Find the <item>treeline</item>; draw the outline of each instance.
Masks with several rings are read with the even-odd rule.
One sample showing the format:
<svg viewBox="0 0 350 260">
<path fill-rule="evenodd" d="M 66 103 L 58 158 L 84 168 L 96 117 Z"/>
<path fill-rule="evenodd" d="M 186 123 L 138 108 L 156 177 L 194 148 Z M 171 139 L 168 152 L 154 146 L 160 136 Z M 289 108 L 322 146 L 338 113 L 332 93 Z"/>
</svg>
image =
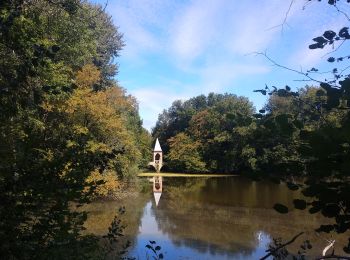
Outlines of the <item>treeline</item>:
<svg viewBox="0 0 350 260">
<path fill-rule="evenodd" d="M 164 147 L 165 157 L 168 169 L 172 171 L 194 173 L 203 172 L 236 173 L 278 173 L 298 175 L 305 173 L 306 168 L 301 150 L 306 148 L 299 134 L 307 134 L 318 129 L 330 127 L 341 128 L 347 114 L 346 110 L 330 109 L 323 108 L 327 101 L 326 92 L 323 88 L 308 86 L 292 93 L 289 87 L 278 91 L 271 92 L 267 104 L 257 114 L 253 105 L 247 98 L 229 94 L 217 94 L 211 93 L 207 96 L 201 95 L 190 99 L 184 102 L 180 101 L 175 101 L 170 108 L 161 114 L 153 131 L 153 136 L 159 138 Z M 269 90 L 263 90 L 265 95 Z"/>
<path fill-rule="evenodd" d="M 80 0 L 10 0 L 0 2 L 0 202 L 0 256 L 5 259 L 88 259 L 96 253 L 93 258 L 103 258 L 95 238 L 81 235 L 86 213 L 76 211 L 72 205 L 80 205 L 97 196 L 105 196 L 117 189 L 122 179 L 135 174 L 139 166 L 144 164 L 150 144 L 150 136 L 142 126 L 142 122 L 139 116 L 137 100 L 131 96 L 114 80 L 117 70 L 115 60 L 123 46 L 122 36 L 102 7 Z"/>
</svg>

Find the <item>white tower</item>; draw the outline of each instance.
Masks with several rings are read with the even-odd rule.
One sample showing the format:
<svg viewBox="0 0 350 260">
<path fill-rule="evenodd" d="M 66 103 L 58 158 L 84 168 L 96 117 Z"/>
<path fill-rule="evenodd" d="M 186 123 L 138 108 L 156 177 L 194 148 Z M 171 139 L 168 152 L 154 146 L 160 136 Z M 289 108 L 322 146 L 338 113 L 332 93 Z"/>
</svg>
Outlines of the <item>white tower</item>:
<svg viewBox="0 0 350 260">
<path fill-rule="evenodd" d="M 155 169 L 157 173 L 159 173 L 163 165 L 163 153 L 158 139 L 157 137 L 153 152 L 153 161 L 148 164 L 151 165 L 155 168 Z"/>
<path fill-rule="evenodd" d="M 158 139 L 157 137 L 153 151 L 153 158 L 152 162 L 149 163 L 149 165 L 152 165 L 155 169 L 157 173 L 159 173 L 163 165 L 163 153 Z M 153 177 L 153 191 L 156 204 L 157 207 L 162 193 L 162 176 L 157 175 Z"/>
</svg>

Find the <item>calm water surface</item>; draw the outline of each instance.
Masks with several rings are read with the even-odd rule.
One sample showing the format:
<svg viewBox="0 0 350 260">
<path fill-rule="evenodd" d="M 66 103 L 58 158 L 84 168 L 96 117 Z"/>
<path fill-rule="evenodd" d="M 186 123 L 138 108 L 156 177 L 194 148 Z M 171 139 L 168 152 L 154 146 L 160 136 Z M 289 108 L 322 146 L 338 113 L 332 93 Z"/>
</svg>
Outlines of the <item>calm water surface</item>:
<svg viewBox="0 0 350 260">
<path fill-rule="evenodd" d="M 296 252 L 303 240 L 310 239 L 313 245 L 310 255 L 320 255 L 327 243 L 325 239 L 331 239 L 331 235 L 316 235 L 314 231 L 324 219 L 318 215 L 303 215 L 301 211 L 295 210 L 285 215 L 278 214 L 271 207 L 277 202 L 292 206 L 293 199 L 300 197 L 299 193 L 290 191 L 285 186 L 266 182 L 257 182 L 237 177 L 226 177 L 222 178 L 163 178 L 163 191 L 157 207 L 153 195 L 152 184 L 147 182 L 142 193 L 119 202 L 95 202 L 89 206 L 90 215 L 86 224 L 87 231 L 99 235 L 104 235 L 120 205 L 125 205 L 126 213 L 123 217 L 123 223 L 127 225 L 125 231 L 126 237 L 133 243 L 128 255 L 139 259 L 146 259 L 149 253 L 145 247 L 150 240 L 155 240 L 160 247 L 165 259 L 258 259 L 265 254 L 268 245 L 273 238 L 281 237 L 285 241 L 290 240 L 293 236 L 302 231 L 306 231 L 305 235 L 287 249 Z M 336 239 L 340 247 L 346 243 L 346 236 Z"/>
</svg>

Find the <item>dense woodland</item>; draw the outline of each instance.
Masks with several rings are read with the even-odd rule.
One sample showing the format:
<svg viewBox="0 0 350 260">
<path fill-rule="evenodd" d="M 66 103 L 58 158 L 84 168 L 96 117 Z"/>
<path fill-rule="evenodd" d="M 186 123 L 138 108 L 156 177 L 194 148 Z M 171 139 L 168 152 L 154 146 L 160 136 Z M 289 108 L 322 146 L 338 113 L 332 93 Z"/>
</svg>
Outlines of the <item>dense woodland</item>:
<svg viewBox="0 0 350 260">
<path fill-rule="evenodd" d="M 81 235 L 86 216 L 86 212 L 76 212 L 72 206 L 85 203 L 97 196 L 105 196 L 115 191 L 124 179 L 136 174 L 140 165 L 144 165 L 150 145 L 150 137 L 147 131 L 142 128 L 142 122 L 139 116 L 137 101 L 124 90 L 114 79 L 117 73 L 116 58 L 124 45 L 122 36 L 102 7 L 78 0 L 57 0 L 53 1 L 39 0 L 13 0 L 0 2 L 0 173 L 0 254 L 2 259 L 76 259 L 103 258 L 95 238 Z"/>
<path fill-rule="evenodd" d="M 97 197 L 107 196 L 117 190 L 123 181 L 135 175 L 139 168 L 146 165 L 150 157 L 151 136 L 143 127 L 138 112 L 138 103 L 115 79 L 118 70 L 115 59 L 124 45 L 122 36 L 102 7 L 78 0 L 9 0 L 0 2 L 0 250 L 0 255 L 7 259 L 104 259 L 107 249 L 93 236 L 82 235 L 83 225 L 87 216 L 85 211 L 77 211 L 76 207 L 86 203 Z M 311 77 L 318 70 L 314 68 L 305 76 L 315 83 L 293 92 L 290 87 L 281 88 L 257 86 L 257 91 L 269 96 L 267 106 L 258 112 L 247 98 L 229 94 L 215 94 L 203 95 L 184 101 L 175 101 L 172 106 L 161 114 L 152 134 L 159 138 L 165 153 L 168 170 L 194 173 L 205 172 L 238 173 L 250 176 L 256 180 L 267 178 L 277 182 L 286 182 L 291 190 L 301 190 L 306 198 L 294 200 L 294 206 L 308 214 L 320 212 L 335 223 L 319 227 L 319 231 L 344 233 L 350 231 L 350 112 L 350 79 L 345 70 L 334 68 L 330 79 L 323 82 Z M 325 48 L 339 41 L 347 42 L 350 38 L 348 27 L 342 27 L 337 32 L 329 31 L 311 41 L 310 49 Z M 345 67 L 349 57 L 331 57 L 327 59 L 332 65 Z M 120 231 L 117 218 L 109 231 L 107 239 L 114 240 Z M 285 205 L 276 204 L 275 209 L 281 213 L 289 212 Z M 272 249 L 270 253 L 277 256 L 289 252 Z M 325 1 L 321 2 L 335 7 L 336 1 Z M 344 251 L 350 253 L 350 245 L 344 245 Z"/>
<path fill-rule="evenodd" d="M 344 110 L 334 109 L 325 109 L 323 105 L 327 104 L 326 92 L 323 88 L 307 86 L 292 94 L 289 87 L 281 91 L 287 96 L 280 96 L 278 92 L 271 92 L 267 103 L 260 113 L 256 113 L 252 103 L 246 97 L 238 97 L 232 94 L 219 94 L 211 93 L 207 96 L 201 95 L 183 102 L 179 100 L 174 102 L 171 107 L 160 115 L 156 126 L 153 130 L 153 135 L 159 137 L 164 146 L 168 170 L 193 173 L 202 172 L 236 173 L 259 172 L 279 173 L 282 169 L 290 171 L 290 174 L 304 174 L 306 170 L 302 150 L 306 145 L 301 136 L 327 127 L 342 128 L 348 113 Z"/>
</svg>

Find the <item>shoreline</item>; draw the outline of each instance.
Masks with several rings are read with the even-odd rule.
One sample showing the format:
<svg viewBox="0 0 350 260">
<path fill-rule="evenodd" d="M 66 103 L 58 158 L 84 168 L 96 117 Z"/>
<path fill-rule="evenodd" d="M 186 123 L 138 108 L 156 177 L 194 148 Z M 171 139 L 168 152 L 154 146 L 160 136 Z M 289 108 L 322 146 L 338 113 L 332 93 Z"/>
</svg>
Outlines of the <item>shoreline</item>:
<svg viewBox="0 0 350 260">
<path fill-rule="evenodd" d="M 141 177 L 152 177 L 156 176 L 169 177 L 237 177 L 240 175 L 236 174 L 198 174 L 192 173 L 194 174 L 186 173 L 172 173 L 168 172 L 160 173 L 150 172 L 146 172 L 144 173 L 140 173 L 136 176 Z"/>
</svg>

